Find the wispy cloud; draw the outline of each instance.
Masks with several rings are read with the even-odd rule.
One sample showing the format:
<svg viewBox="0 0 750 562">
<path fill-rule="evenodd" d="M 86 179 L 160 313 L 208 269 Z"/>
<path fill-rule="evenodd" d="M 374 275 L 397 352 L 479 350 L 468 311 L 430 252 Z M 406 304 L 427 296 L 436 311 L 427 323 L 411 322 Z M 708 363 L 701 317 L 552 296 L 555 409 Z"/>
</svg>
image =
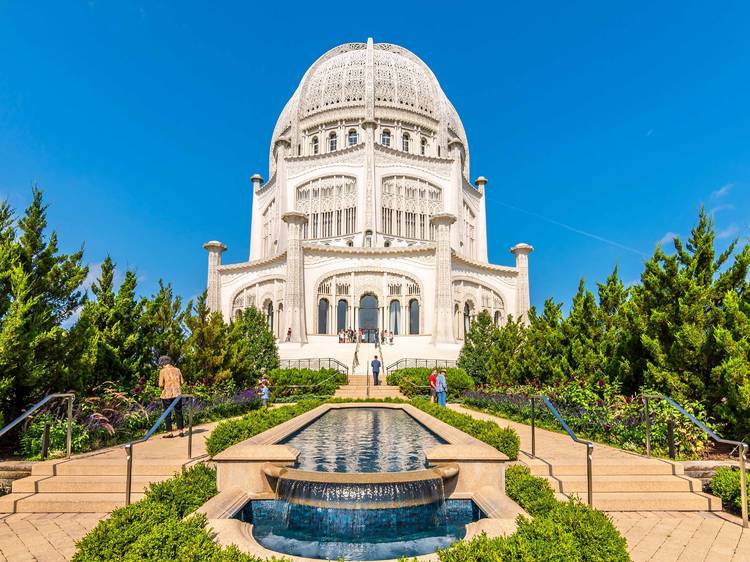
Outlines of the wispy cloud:
<svg viewBox="0 0 750 562">
<path fill-rule="evenodd" d="M 709 209 L 709 213 L 712 217 L 718 212 L 728 210 L 732 210 L 735 208 L 734 205 L 730 204 L 719 204 Z"/>
<path fill-rule="evenodd" d="M 715 199 L 724 197 L 730 193 L 735 184 L 733 183 L 727 183 L 716 190 L 712 192 L 711 197 Z"/>
<path fill-rule="evenodd" d="M 90 290 L 94 282 L 100 277 L 101 273 L 102 266 L 102 262 L 98 262 L 100 263 L 89 264 L 89 269 L 88 273 L 86 277 L 83 281 L 81 287 L 86 291 Z"/>
<path fill-rule="evenodd" d="M 526 214 L 555 225 L 570 231 L 624 250 L 646 257 L 645 253 L 639 250 L 610 239 L 583 230 L 540 214 L 500 202 L 499 204 L 512 210 Z"/>
<path fill-rule="evenodd" d="M 733 238 L 738 234 L 740 229 L 737 225 L 733 224 L 720 231 L 716 235 L 718 239 L 722 239 Z"/>
<path fill-rule="evenodd" d="M 649 129 L 645 134 L 646 137 L 650 137 L 653 133 L 654 132 L 653 129 Z"/>
<path fill-rule="evenodd" d="M 663 235 L 656 243 L 657 245 L 662 246 L 671 242 L 680 235 L 676 233 L 671 231 L 669 231 Z"/>
</svg>

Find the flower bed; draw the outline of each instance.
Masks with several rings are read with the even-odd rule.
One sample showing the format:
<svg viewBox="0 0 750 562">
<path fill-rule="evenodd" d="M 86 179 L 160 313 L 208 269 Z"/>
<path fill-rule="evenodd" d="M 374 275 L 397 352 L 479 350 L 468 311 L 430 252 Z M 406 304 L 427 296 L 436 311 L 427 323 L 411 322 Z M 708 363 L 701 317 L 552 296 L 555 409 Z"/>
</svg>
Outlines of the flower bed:
<svg viewBox="0 0 750 562">
<path fill-rule="evenodd" d="M 387 374 L 387 384 L 398 386 L 402 394 L 410 398 L 417 397 L 425 397 L 430 395 L 429 384 L 429 376 L 432 369 L 428 368 L 402 368 Z M 454 399 L 459 398 L 466 392 L 474 389 L 474 381 L 463 369 L 457 368 L 446 368 L 446 379 L 448 390 L 448 397 Z"/>
<path fill-rule="evenodd" d="M 464 405 L 522 423 L 531 423 L 531 409 L 529 396 L 543 394 L 547 396 L 569 426 L 578 436 L 639 453 L 645 453 L 646 426 L 642 399 L 607 393 L 601 396 L 576 384 L 571 384 L 545 389 L 522 387 L 501 391 L 475 391 L 464 394 Z M 678 412 L 665 401 L 652 399 L 649 403 L 651 426 L 651 447 L 653 455 L 666 457 L 668 453 L 667 425 L 669 420 L 673 420 L 676 458 L 691 459 L 699 458 L 707 452 L 710 442 L 706 434 Z M 537 400 L 535 422 L 540 427 L 556 431 L 562 431 L 560 424 L 542 402 Z M 698 403 L 687 403 L 682 406 L 705 423 L 705 412 Z"/>
</svg>

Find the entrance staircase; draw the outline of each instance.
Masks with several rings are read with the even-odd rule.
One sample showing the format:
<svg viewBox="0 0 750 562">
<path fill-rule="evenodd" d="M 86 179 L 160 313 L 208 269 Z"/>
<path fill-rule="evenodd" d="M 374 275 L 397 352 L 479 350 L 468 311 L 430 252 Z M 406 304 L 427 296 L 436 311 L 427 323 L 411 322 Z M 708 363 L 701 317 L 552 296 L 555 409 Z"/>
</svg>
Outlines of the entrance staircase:
<svg viewBox="0 0 750 562">
<path fill-rule="evenodd" d="M 385 385 L 385 381 L 381 380 L 381 384 L 377 386 L 373 386 L 371 377 L 369 386 L 367 382 L 368 375 L 350 375 L 348 384 L 339 388 L 334 395 L 334 398 L 353 399 L 377 399 L 392 398 L 407 399 L 400 391 L 398 386 L 391 386 Z"/>
<path fill-rule="evenodd" d="M 721 500 L 702 491 L 702 484 L 700 480 L 686 476 L 680 463 L 635 454 L 601 444 L 595 444 L 593 452 L 592 475 L 593 507 L 605 511 L 691 511 L 702 512 L 722 510 Z M 531 429 L 528 425 L 514 422 L 452 404 L 452 409 L 479 419 L 489 420 L 516 429 L 521 439 L 521 449 L 518 460 L 530 468 L 531 474 L 546 478 L 560 498 L 577 497 L 585 502 L 587 498 L 586 446 L 573 442 L 567 435 L 536 428 L 536 456 L 531 458 Z"/>
</svg>

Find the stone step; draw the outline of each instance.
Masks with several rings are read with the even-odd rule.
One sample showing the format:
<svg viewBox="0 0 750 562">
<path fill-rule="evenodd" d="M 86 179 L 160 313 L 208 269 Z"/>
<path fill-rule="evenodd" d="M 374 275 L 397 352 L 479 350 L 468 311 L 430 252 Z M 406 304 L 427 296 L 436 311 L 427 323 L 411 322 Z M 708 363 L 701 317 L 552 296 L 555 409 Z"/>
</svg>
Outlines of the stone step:
<svg viewBox="0 0 750 562">
<path fill-rule="evenodd" d="M 652 493 L 632 492 L 602 492 L 593 494 L 594 508 L 606 511 L 722 511 L 721 499 L 708 494 L 691 492 L 656 492 Z M 585 492 L 577 495 L 585 502 L 586 496 Z"/>
<path fill-rule="evenodd" d="M 92 476 L 88 475 L 54 476 L 45 476 L 35 475 L 13 482 L 12 493 L 26 494 L 31 493 L 118 493 L 124 491 L 125 483 L 123 476 L 109 475 Z M 170 476 L 134 476 L 132 480 L 132 492 L 142 493 L 151 482 L 166 480 Z"/>
<path fill-rule="evenodd" d="M 32 469 L 32 476 L 45 476 L 58 475 L 62 476 L 83 475 L 97 476 L 101 475 L 124 476 L 127 470 L 124 452 L 121 459 L 114 459 L 110 458 L 98 459 L 94 457 L 69 461 L 38 463 Z M 182 469 L 183 463 L 171 462 L 163 460 L 143 458 L 138 460 L 136 455 L 133 465 L 133 475 L 142 475 L 157 476 L 172 475 Z"/>
<path fill-rule="evenodd" d="M 666 475 L 625 475 L 604 476 L 598 475 L 593 478 L 593 492 L 639 492 L 647 494 L 654 492 L 702 492 L 702 486 L 701 481 L 682 476 Z M 585 494 L 588 488 L 587 475 L 568 475 L 559 477 L 551 476 L 546 477 L 553 489 L 566 494 L 576 493 Z"/>
<path fill-rule="evenodd" d="M 125 493 L 50 493 L 24 494 L 14 493 L 0 497 L 0 512 L 5 513 L 13 512 L 20 513 L 97 513 L 108 512 L 125 505 Z M 134 492 L 131 496 L 131 503 L 143 498 L 144 494 Z"/>
<path fill-rule="evenodd" d="M 595 476 L 599 475 L 603 476 L 658 475 L 682 475 L 684 471 L 681 465 L 657 461 L 650 462 L 644 459 L 640 462 L 621 462 L 614 464 L 609 459 L 606 464 L 593 461 L 592 472 Z M 529 464 L 531 473 L 538 476 L 560 476 L 587 475 L 587 467 L 583 461 L 579 464 L 557 463 L 550 465 L 540 460 L 530 460 Z"/>
</svg>

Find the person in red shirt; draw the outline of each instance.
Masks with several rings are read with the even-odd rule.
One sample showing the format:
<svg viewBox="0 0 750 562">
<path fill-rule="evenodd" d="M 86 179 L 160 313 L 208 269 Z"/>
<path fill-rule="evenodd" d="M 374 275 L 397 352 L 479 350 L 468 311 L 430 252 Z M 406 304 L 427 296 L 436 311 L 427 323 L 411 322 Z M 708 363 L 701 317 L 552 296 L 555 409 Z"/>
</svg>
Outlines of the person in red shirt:
<svg viewBox="0 0 750 562">
<path fill-rule="evenodd" d="M 436 399 L 436 390 L 437 378 L 435 369 L 433 369 L 429 375 L 430 397 L 430 401 L 434 403 Z"/>
</svg>

